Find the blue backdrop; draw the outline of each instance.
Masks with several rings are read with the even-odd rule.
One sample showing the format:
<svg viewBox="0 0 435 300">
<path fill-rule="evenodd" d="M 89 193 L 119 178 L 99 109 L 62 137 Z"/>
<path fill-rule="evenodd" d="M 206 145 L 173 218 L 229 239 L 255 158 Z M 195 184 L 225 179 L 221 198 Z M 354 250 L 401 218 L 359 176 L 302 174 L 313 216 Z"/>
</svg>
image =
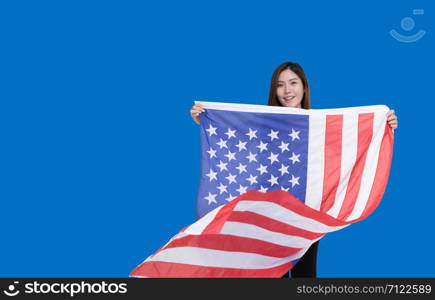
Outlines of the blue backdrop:
<svg viewBox="0 0 435 300">
<path fill-rule="evenodd" d="M 206 3 L 202 1 L 165 2 L 153 4 L 143 1 L 2 1 L 0 5 L 1 46 L 0 71 L 0 132 L 1 136 L 0 187 L 2 243 L 0 254 L 0 277 L 127 277 L 130 271 L 161 246 L 181 228 L 196 220 L 196 195 L 199 182 L 199 129 L 188 114 L 194 100 L 266 104 L 272 71 L 282 62 L 294 60 L 303 66 L 310 84 L 313 108 L 324 108 L 384 104 L 396 110 L 399 120 L 390 179 L 382 202 L 370 218 L 322 238 L 319 246 L 318 277 L 432 277 L 435 270 L 432 241 L 435 204 L 432 193 L 434 163 L 432 143 L 433 111 L 435 107 L 433 84 L 434 54 L 433 20 L 435 6 L 428 1 L 390 1 L 315 2 L 286 0 L 258 3 L 250 1 Z M 412 35 L 423 29 L 427 34 L 413 43 L 402 42 L 389 35 L 392 28 L 401 34 Z M 424 14 L 415 14 L 413 9 L 424 9 Z"/>
</svg>

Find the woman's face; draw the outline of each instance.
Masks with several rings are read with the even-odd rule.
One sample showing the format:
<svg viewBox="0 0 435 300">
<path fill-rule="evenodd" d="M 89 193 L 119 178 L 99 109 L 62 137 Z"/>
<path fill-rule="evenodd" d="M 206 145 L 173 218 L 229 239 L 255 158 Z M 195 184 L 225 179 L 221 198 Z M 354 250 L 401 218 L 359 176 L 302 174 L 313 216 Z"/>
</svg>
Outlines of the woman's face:
<svg viewBox="0 0 435 300">
<path fill-rule="evenodd" d="M 288 107 L 301 108 L 301 104 L 304 94 L 304 89 L 302 81 L 298 75 L 292 71 L 288 69 L 282 71 L 278 78 L 277 85 L 277 96 L 280 102 L 283 106 Z"/>
</svg>

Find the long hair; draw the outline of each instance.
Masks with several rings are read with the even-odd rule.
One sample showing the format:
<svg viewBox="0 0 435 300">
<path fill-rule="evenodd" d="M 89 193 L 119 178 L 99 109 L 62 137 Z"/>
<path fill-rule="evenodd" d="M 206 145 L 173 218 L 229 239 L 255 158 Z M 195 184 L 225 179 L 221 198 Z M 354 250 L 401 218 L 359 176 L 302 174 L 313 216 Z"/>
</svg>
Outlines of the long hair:
<svg viewBox="0 0 435 300">
<path fill-rule="evenodd" d="M 288 69 L 292 71 L 298 75 L 302 81 L 304 90 L 304 94 L 303 98 L 301 102 L 301 108 L 306 109 L 311 109 L 310 98 L 309 87 L 307 79 L 304 72 L 302 68 L 298 63 L 290 62 L 285 62 L 278 66 L 273 73 L 272 76 L 270 87 L 268 103 L 269 106 L 284 106 L 280 102 L 276 95 L 277 85 L 278 78 L 282 71 Z"/>
</svg>

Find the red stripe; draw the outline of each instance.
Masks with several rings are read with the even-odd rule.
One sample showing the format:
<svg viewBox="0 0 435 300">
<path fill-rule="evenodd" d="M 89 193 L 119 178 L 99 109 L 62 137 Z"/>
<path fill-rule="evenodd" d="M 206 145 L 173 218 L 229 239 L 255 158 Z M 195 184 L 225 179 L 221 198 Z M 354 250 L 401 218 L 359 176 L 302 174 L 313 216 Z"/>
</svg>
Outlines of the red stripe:
<svg viewBox="0 0 435 300">
<path fill-rule="evenodd" d="M 250 191 L 238 197 L 237 201 L 247 200 L 252 201 L 265 201 L 277 204 L 307 218 L 313 219 L 328 226 L 342 226 L 350 223 L 340 220 L 336 219 L 328 214 L 318 211 L 306 205 L 291 194 L 282 190 L 277 190 L 265 193 L 254 191 Z"/>
<path fill-rule="evenodd" d="M 316 233 L 293 226 L 252 212 L 246 211 L 233 211 L 231 215 L 229 216 L 228 221 L 242 222 L 242 223 L 254 225 L 265 229 L 274 232 L 276 232 L 292 236 L 297 236 L 302 237 L 306 239 L 313 240 L 320 237 L 324 235 L 323 233 Z"/>
<path fill-rule="evenodd" d="M 356 201 L 360 188 L 361 183 L 361 179 L 365 164 L 367 154 L 369 146 L 371 142 L 373 134 L 373 125 L 374 113 L 365 113 L 363 114 L 359 114 L 358 125 L 358 139 L 357 154 L 355 163 L 350 176 L 346 192 L 345 198 L 341 207 L 340 212 L 337 218 L 341 220 L 345 220 L 352 212 L 355 205 Z"/>
<path fill-rule="evenodd" d="M 191 235 L 176 239 L 172 241 L 166 246 L 162 250 L 179 247 L 194 247 L 217 250 L 232 252 L 240 252 L 251 253 L 280 258 L 285 258 L 301 250 L 303 248 L 296 248 L 284 246 L 251 238 L 234 236 L 225 234 L 213 234 L 211 235 Z"/>
<path fill-rule="evenodd" d="M 206 228 L 204 229 L 202 233 L 204 234 L 208 234 L 219 233 L 227 219 L 238 202 L 239 201 L 238 199 L 243 195 L 239 196 L 223 206 Z"/>
<path fill-rule="evenodd" d="M 205 267 L 187 264 L 160 262 L 145 262 L 130 272 L 129 276 L 137 276 L 157 278 L 206 278 L 210 277 L 219 278 L 248 278 L 252 277 L 261 278 L 279 278 L 290 269 L 293 267 L 291 262 L 286 263 L 276 267 L 265 269 L 243 269 L 229 268 L 209 267 Z"/>
<path fill-rule="evenodd" d="M 390 126 L 386 124 L 384 135 L 381 144 L 377 167 L 374 180 L 368 200 L 365 208 L 361 216 L 357 219 L 351 222 L 356 222 L 365 218 L 373 212 L 380 202 L 385 191 L 389 176 L 392 158 L 394 137 Z"/>
<path fill-rule="evenodd" d="M 322 201 L 320 208 L 320 211 L 325 212 L 331 208 L 335 201 L 336 193 L 340 178 L 342 146 L 342 137 L 343 115 L 326 115 L 325 143 L 324 174 Z"/>
</svg>

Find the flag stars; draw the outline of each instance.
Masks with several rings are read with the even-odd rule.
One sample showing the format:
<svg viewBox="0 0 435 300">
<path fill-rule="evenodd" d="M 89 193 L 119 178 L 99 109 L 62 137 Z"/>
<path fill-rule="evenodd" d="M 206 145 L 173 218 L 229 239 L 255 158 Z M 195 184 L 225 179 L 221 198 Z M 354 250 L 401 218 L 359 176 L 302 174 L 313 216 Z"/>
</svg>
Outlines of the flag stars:
<svg viewBox="0 0 435 300">
<path fill-rule="evenodd" d="M 251 185 L 254 185 L 252 184 L 257 183 L 257 176 L 253 176 L 252 173 L 249 178 L 245 179 L 250 182 Z"/>
<path fill-rule="evenodd" d="M 246 146 L 247 142 L 242 142 L 240 139 L 239 142 L 236 146 L 237 148 L 238 146 L 239 152 L 243 150 L 247 150 Z"/>
<path fill-rule="evenodd" d="M 222 172 L 224 170 L 228 170 L 227 168 L 227 164 L 229 163 L 225 163 L 221 161 L 219 162 L 221 163 L 217 164 L 217 168 L 218 167 L 220 168 L 220 172 Z"/>
<path fill-rule="evenodd" d="M 266 193 L 268 189 L 267 187 L 263 187 L 261 184 L 260 189 L 260 191 L 264 193 Z"/>
<path fill-rule="evenodd" d="M 288 170 L 289 166 L 285 166 L 284 164 L 281 164 L 281 168 L 278 170 L 281 172 L 281 176 L 283 176 L 285 174 L 289 174 Z"/>
<path fill-rule="evenodd" d="M 244 193 L 246 193 L 247 189 L 248 188 L 241 185 L 240 184 L 238 189 L 236 189 L 237 193 L 238 191 L 240 195 Z"/>
<path fill-rule="evenodd" d="M 213 194 L 209 192 L 207 197 L 204 198 L 208 201 L 209 206 L 212 203 L 217 203 L 216 198 L 217 194 Z"/>
<path fill-rule="evenodd" d="M 210 124 L 208 129 L 205 130 L 209 133 L 209 136 L 216 135 L 217 135 L 216 131 L 217 127 L 214 127 Z"/>
<path fill-rule="evenodd" d="M 273 131 L 271 128 L 271 131 L 268 135 L 271 139 L 272 142 L 274 139 L 279 139 L 278 136 L 279 131 Z"/>
<path fill-rule="evenodd" d="M 216 176 L 217 174 L 217 172 L 214 172 L 214 171 L 210 169 L 209 173 L 205 175 L 209 177 L 209 181 L 211 182 L 213 180 L 217 180 Z"/>
<path fill-rule="evenodd" d="M 249 136 L 249 140 L 251 140 L 253 138 L 257 138 L 256 134 L 257 132 L 257 130 L 255 130 L 255 131 L 250 128 L 249 127 L 249 132 L 245 134 Z"/>
<path fill-rule="evenodd" d="M 281 185 L 281 190 L 288 192 L 289 188 L 290 187 L 285 188 L 282 186 Z"/>
<path fill-rule="evenodd" d="M 300 139 L 299 136 L 300 131 L 295 131 L 292 127 L 292 131 L 289 135 L 292 139 L 293 142 L 295 139 Z"/>
<path fill-rule="evenodd" d="M 224 156 L 228 158 L 229 161 L 234 160 L 236 160 L 235 155 L 237 153 L 233 152 L 232 152 L 228 150 L 228 153 L 224 155 Z"/>
<path fill-rule="evenodd" d="M 217 157 L 216 154 L 216 150 L 215 150 L 211 148 L 209 149 L 211 150 L 206 151 L 209 153 L 210 157 L 210 158 Z"/>
<path fill-rule="evenodd" d="M 268 143 L 263 143 L 261 140 L 260 143 L 258 146 L 255 146 L 260 149 L 260 153 L 268 149 L 267 148 Z"/>
<path fill-rule="evenodd" d="M 225 134 L 229 137 L 227 138 L 230 139 L 231 137 L 235 137 L 233 138 L 237 137 L 235 135 L 236 130 L 231 130 L 229 127 L 228 130 Z"/>
<path fill-rule="evenodd" d="M 244 164 L 239 163 L 239 166 L 235 168 L 239 170 L 239 174 L 244 173 L 242 172 L 247 172 L 246 169 L 247 165 L 242 165 Z"/>
<path fill-rule="evenodd" d="M 225 177 L 229 182 L 229 184 L 234 183 L 236 183 L 236 179 L 235 179 L 237 175 L 232 175 L 230 172 L 229 175 L 226 177 Z"/>
<path fill-rule="evenodd" d="M 221 194 L 225 192 L 228 193 L 227 188 L 227 186 L 222 184 L 221 182 L 220 185 L 216 188 L 219 189 L 220 193 L 218 194 Z"/>
<path fill-rule="evenodd" d="M 236 196 L 232 196 L 231 192 L 227 198 L 224 199 L 229 202 L 236 198 Z"/>
<path fill-rule="evenodd" d="M 288 159 L 292 161 L 292 165 L 293 164 L 297 162 L 300 162 L 299 158 L 300 156 L 300 154 L 297 154 L 297 155 L 293 152 L 292 151 L 292 156 Z"/>
<path fill-rule="evenodd" d="M 220 146 L 220 149 L 225 148 L 229 149 L 228 148 L 228 147 L 226 143 L 228 142 L 226 141 L 225 141 L 221 138 L 220 137 L 220 141 L 216 144 Z"/>
<path fill-rule="evenodd" d="M 275 185 L 274 184 L 278 185 L 278 177 L 276 177 L 271 174 L 270 180 L 269 178 L 267 181 L 270 182 L 271 186 Z"/>
<path fill-rule="evenodd" d="M 285 151 L 289 151 L 288 147 L 289 145 L 289 143 L 285 143 L 282 141 L 281 140 L 281 145 L 277 147 L 281 149 L 281 153 L 283 153 Z"/>
<path fill-rule="evenodd" d="M 292 178 L 288 181 L 292 183 L 292 189 L 295 185 L 299 185 L 299 178 L 301 177 L 295 177 L 292 173 Z"/>
<path fill-rule="evenodd" d="M 261 176 L 263 173 L 268 173 L 267 168 L 267 166 L 262 166 L 264 165 L 260 164 L 260 167 L 255 170 L 258 170 L 260 173 Z"/>
<path fill-rule="evenodd" d="M 277 162 L 279 162 L 278 157 L 277 159 L 278 155 L 279 154 L 273 154 L 275 153 L 271 152 L 269 157 L 266 159 L 269 159 L 271 164 L 272 164 L 276 161 Z"/>
<path fill-rule="evenodd" d="M 257 163 L 256 156 L 258 154 L 252 154 L 250 151 L 249 154 L 246 158 L 250 161 L 248 162 L 256 161 Z"/>
</svg>

